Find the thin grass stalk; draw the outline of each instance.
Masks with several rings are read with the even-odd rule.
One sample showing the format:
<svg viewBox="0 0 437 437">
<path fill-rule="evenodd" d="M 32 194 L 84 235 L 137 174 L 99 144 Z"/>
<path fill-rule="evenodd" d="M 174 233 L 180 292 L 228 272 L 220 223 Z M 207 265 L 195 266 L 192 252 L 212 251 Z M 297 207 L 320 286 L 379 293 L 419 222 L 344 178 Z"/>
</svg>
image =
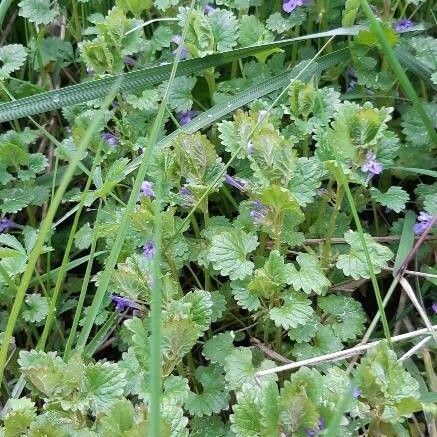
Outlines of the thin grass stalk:
<svg viewBox="0 0 437 437">
<path fill-rule="evenodd" d="M 389 343 L 391 336 L 384 308 L 383 302 L 379 288 L 379 286 L 364 236 L 364 232 L 361 223 L 349 185 L 336 152 L 336 160 L 339 179 L 345 190 L 346 196 L 348 200 L 363 250 L 365 255 L 367 266 L 369 270 L 371 280 L 374 292 L 382 322 L 384 334 Z"/>
<path fill-rule="evenodd" d="M 70 255 L 79 221 L 86 200 L 88 196 L 88 191 L 93 180 L 93 175 L 99 161 L 100 156 L 101 142 L 100 142 L 98 147 L 83 191 L 80 199 L 79 206 L 75 214 L 70 231 L 69 236 L 56 282 L 50 302 L 48 313 L 42 334 L 37 345 L 37 350 L 44 350 L 46 343 L 56 312 L 56 307 L 59 297 L 62 285 L 64 281 L 66 273 L 66 269 L 68 264 Z"/>
<path fill-rule="evenodd" d="M 381 46 L 385 56 L 390 66 L 396 75 L 402 88 L 412 103 L 415 109 L 421 118 L 428 133 L 433 143 L 437 145 L 437 134 L 434 128 L 432 121 L 424 109 L 413 87 L 396 56 L 379 23 L 372 11 L 367 0 L 360 0 L 361 6 L 370 23 L 370 27 L 378 40 Z"/>
<path fill-rule="evenodd" d="M 101 109 L 99 110 L 87 129 L 78 147 L 77 151 L 73 154 L 54 197 L 51 202 L 44 220 L 42 221 L 36 242 L 34 247 L 28 258 L 27 267 L 21 279 L 8 320 L 4 334 L 3 341 L 0 350 L 0 383 L 2 382 L 7 358 L 7 349 L 9 342 L 12 337 L 16 322 L 18 317 L 38 259 L 40 255 L 47 236 L 50 232 L 53 219 L 77 167 L 83 153 L 97 129 L 100 122 L 103 117 L 103 113 L 112 101 L 119 87 L 119 83 L 116 83 L 104 101 Z"/>
<path fill-rule="evenodd" d="M 3 23 L 3 22 L 8 10 L 12 4 L 13 2 L 13 0 L 1 0 L 0 5 L 0 29 Z"/>
<path fill-rule="evenodd" d="M 94 224 L 94 229 L 93 236 L 90 249 L 90 254 L 82 284 L 80 293 L 77 305 L 72 324 L 65 348 L 64 353 L 64 360 L 68 360 L 70 356 L 72 347 L 74 342 L 82 311 L 90 279 L 98 236 L 98 227 L 100 223 L 101 207 L 102 204 L 100 200 L 97 212 L 96 220 Z"/>
</svg>

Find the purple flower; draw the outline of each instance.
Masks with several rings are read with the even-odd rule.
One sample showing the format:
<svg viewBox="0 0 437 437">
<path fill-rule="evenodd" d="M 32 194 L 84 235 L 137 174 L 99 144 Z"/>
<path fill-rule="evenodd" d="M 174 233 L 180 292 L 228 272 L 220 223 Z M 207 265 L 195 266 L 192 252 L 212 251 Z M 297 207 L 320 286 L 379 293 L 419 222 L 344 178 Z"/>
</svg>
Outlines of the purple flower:
<svg viewBox="0 0 437 437">
<path fill-rule="evenodd" d="M 124 59 L 124 63 L 129 66 L 135 66 L 137 62 L 136 60 L 129 56 L 125 56 Z"/>
<path fill-rule="evenodd" d="M 149 239 L 143 247 L 143 254 L 147 259 L 151 259 L 154 257 L 155 253 L 155 245 L 153 241 Z"/>
<path fill-rule="evenodd" d="M 155 194 L 153 190 L 153 183 L 149 181 L 143 181 L 141 185 L 141 190 L 142 194 L 146 197 L 151 198 L 155 197 Z"/>
<path fill-rule="evenodd" d="M 432 309 L 435 315 L 436 313 L 437 315 L 437 302 L 434 302 L 432 305 Z"/>
<path fill-rule="evenodd" d="M 181 60 L 187 59 L 189 55 L 189 51 L 187 47 L 186 46 L 182 46 L 180 57 Z M 182 41 L 182 37 L 179 35 L 175 35 L 172 39 L 173 42 L 178 46 L 180 46 Z M 173 51 L 173 55 L 177 53 L 177 49 Z"/>
<path fill-rule="evenodd" d="M 203 11 L 205 15 L 210 15 L 215 9 L 214 7 L 208 4 L 204 7 Z"/>
<path fill-rule="evenodd" d="M 0 220 L 0 234 L 14 227 L 16 227 L 16 224 L 11 220 L 5 217 Z"/>
<path fill-rule="evenodd" d="M 245 191 L 247 187 L 247 183 L 246 181 L 242 179 L 234 178 L 226 174 L 225 179 L 225 181 L 228 185 L 232 186 L 240 191 Z"/>
<path fill-rule="evenodd" d="M 261 224 L 265 221 L 266 217 L 270 210 L 268 207 L 261 202 L 257 200 L 255 201 L 254 201 L 252 205 L 252 209 L 249 214 L 249 215 L 253 220 L 255 224 Z"/>
<path fill-rule="evenodd" d="M 353 91 L 356 87 L 358 83 L 356 79 L 352 78 L 349 82 L 347 89 L 347 92 L 349 92 Z"/>
<path fill-rule="evenodd" d="M 400 33 L 405 31 L 409 29 L 414 26 L 414 24 L 411 20 L 407 19 L 400 19 L 395 22 L 395 28 L 396 32 Z"/>
<path fill-rule="evenodd" d="M 361 166 L 361 170 L 366 173 L 370 173 L 369 174 L 370 177 L 374 175 L 380 174 L 383 170 L 383 164 L 377 161 L 376 160 L 376 155 L 369 151 L 366 154 L 366 159 L 365 163 Z"/>
<path fill-rule="evenodd" d="M 106 142 L 109 145 L 114 146 L 118 144 L 119 142 L 118 137 L 113 134 L 109 132 L 106 132 L 101 135 L 102 140 Z"/>
<path fill-rule="evenodd" d="M 283 3 L 283 8 L 284 12 L 290 13 L 295 9 L 299 7 L 304 5 L 304 0 L 284 0 Z"/>
<path fill-rule="evenodd" d="M 122 312 L 127 308 L 132 308 L 137 310 L 141 309 L 141 306 L 139 305 L 134 301 L 128 298 L 123 297 L 115 295 L 111 295 L 111 299 L 116 305 L 116 310 L 120 312 Z"/>
<path fill-rule="evenodd" d="M 323 417 L 321 415 L 318 420 L 318 424 L 319 430 L 323 430 L 325 427 L 325 422 Z"/>
<path fill-rule="evenodd" d="M 185 186 L 182 186 L 179 192 L 183 199 L 185 206 L 189 206 L 194 204 L 194 197 L 190 190 Z"/>
<path fill-rule="evenodd" d="M 352 392 L 352 396 L 355 398 L 356 398 L 360 397 L 362 393 L 360 389 L 358 388 L 354 388 Z"/>
<path fill-rule="evenodd" d="M 177 116 L 181 125 L 182 126 L 192 121 L 192 117 L 193 118 L 198 114 L 196 113 L 198 112 L 189 110 L 187 111 L 181 112 L 177 114 Z"/>
<path fill-rule="evenodd" d="M 311 429 L 307 429 L 306 432 L 307 435 L 312 437 L 313 436 L 317 435 L 321 431 L 325 429 L 325 422 L 323 417 L 321 415 L 318 420 L 317 427 Z"/>
<path fill-rule="evenodd" d="M 433 218 L 432 215 L 429 214 L 423 211 L 420 213 L 414 226 L 414 233 L 417 235 L 421 234 L 428 228 L 429 224 Z"/>
</svg>

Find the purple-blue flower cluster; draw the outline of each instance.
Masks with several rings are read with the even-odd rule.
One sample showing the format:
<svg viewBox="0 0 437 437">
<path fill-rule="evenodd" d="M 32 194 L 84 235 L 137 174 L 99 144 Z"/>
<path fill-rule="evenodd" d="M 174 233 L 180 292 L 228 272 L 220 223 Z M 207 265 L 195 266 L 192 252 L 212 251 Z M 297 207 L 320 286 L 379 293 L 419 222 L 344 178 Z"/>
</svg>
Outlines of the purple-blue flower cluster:
<svg viewBox="0 0 437 437">
<path fill-rule="evenodd" d="M 366 161 L 362 164 L 361 169 L 363 172 L 368 173 L 370 177 L 382 173 L 383 169 L 384 169 L 383 164 L 376 160 L 376 155 L 369 151 L 366 154 Z"/>
<path fill-rule="evenodd" d="M 204 7 L 203 11 L 205 15 L 210 15 L 215 9 L 214 7 L 208 4 Z"/>
<path fill-rule="evenodd" d="M 304 5 L 305 4 L 305 0 L 284 0 L 283 3 L 283 8 L 284 12 L 290 13 L 297 8 Z"/>
<path fill-rule="evenodd" d="M 323 417 L 320 416 L 318 420 L 317 426 L 314 428 L 308 429 L 306 430 L 306 434 L 311 437 L 314 436 L 315 436 L 325 429 L 325 422 L 323 418 Z"/>
<path fill-rule="evenodd" d="M 155 245 L 153 241 L 154 240 L 148 240 L 144 246 L 143 247 L 143 254 L 147 259 L 151 259 L 154 257 L 156 249 L 155 250 Z"/>
<path fill-rule="evenodd" d="M 192 120 L 197 114 L 197 112 L 196 111 L 188 110 L 189 111 L 184 111 L 177 114 L 178 119 L 181 126 L 183 126 L 192 121 Z"/>
<path fill-rule="evenodd" d="M 225 178 L 225 182 L 229 185 L 239 190 L 240 191 L 245 191 L 247 188 L 247 183 L 245 180 L 237 178 L 235 178 L 231 176 L 226 174 Z"/>
<path fill-rule="evenodd" d="M 183 45 L 181 50 L 180 59 L 183 60 L 188 58 L 189 56 L 189 52 L 188 48 L 184 45 Z M 182 41 L 182 37 L 180 35 L 176 35 L 172 38 L 172 42 L 174 42 L 178 47 L 181 45 Z M 177 53 L 177 49 L 173 51 L 173 55 Z"/>
<path fill-rule="evenodd" d="M 394 26 L 395 30 L 397 33 L 401 33 L 409 29 L 414 26 L 414 24 L 411 20 L 407 19 L 400 19 L 396 21 Z"/>
<path fill-rule="evenodd" d="M 15 227 L 15 223 L 11 220 L 6 217 L 3 217 L 0 221 L 0 234 L 14 227 Z"/>
<path fill-rule="evenodd" d="M 141 191 L 144 196 L 147 197 L 151 199 L 155 197 L 155 194 L 153 190 L 153 183 L 150 181 L 143 181 L 141 185 Z"/>
<path fill-rule="evenodd" d="M 138 310 L 142 309 L 141 308 L 141 306 L 137 303 L 131 299 L 128 298 L 115 295 L 111 295 L 111 299 L 116 305 L 115 309 L 120 312 L 123 312 L 126 308 L 130 308 Z"/>
<path fill-rule="evenodd" d="M 194 197 L 191 191 L 185 186 L 184 186 L 180 189 L 179 193 L 183 199 L 183 203 L 185 207 L 192 206 L 194 203 Z"/>
<path fill-rule="evenodd" d="M 414 232 L 417 236 L 418 235 L 422 234 L 428 227 L 433 218 L 433 216 L 423 211 L 421 211 L 414 226 Z"/>
<path fill-rule="evenodd" d="M 251 212 L 250 210 L 249 216 L 251 217 L 255 224 L 261 224 L 266 220 L 267 216 L 270 211 L 270 209 L 260 201 L 258 200 L 257 200 L 253 202 Z"/>
<path fill-rule="evenodd" d="M 117 136 L 109 132 L 104 132 L 101 136 L 102 140 L 108 144 L 109 145 L 114 146 L 119 144 L 119 140 L 118 140 Z"/>
</svg>

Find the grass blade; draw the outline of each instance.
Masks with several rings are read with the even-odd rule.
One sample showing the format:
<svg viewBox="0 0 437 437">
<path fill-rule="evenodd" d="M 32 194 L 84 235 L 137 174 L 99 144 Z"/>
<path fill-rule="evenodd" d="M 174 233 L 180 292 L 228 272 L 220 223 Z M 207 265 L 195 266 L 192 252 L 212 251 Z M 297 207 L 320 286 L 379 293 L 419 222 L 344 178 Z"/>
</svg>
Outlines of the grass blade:
<svg viewBox="0 0 437 437">
<path fill-rule="evenodd" d="M 338 156 L 336 154 L 336 159 L 339 181 L 344 188 L 351 210 L 363 249 L 370 275 L 373 288 L 381 319 L 385 336 L 389 343 L 391 342 L 391 337 L 387 319 L 385 313 L 384 306 L 379 288 L 378 282 L 374 271 L 367 245 L 365 240 L 364 233 L 348 182 L 341 166 Z M 334 149 L 334 153 L 336 153 L 335 148 Z"/>
<path fill-rule="evenodd" d="M 407 211 L 405 215 L 401 237 L 394 265 L 393 275 L 396 276 L 399 270 L 407 256 L 411 250 L 413 246 L 414 242 L 414 232 L 413 228 L 415 221 L 415 214 L 411 211 Z"/>
<path fill-rule="evenodd" d="M 121 93 L 161 83 L 171 76 L 171 63 L 116 75 L 78 84 L 20 99 L 13 102 L 0 103 L 0 122 L 12 120 L 23 117 L 50 111 L 96 99 L 104 97 L 115 83 L 121 81 L 119 89 Z M 225 64 L 241 58 L 252 56 L 274 48 L 286 47 L 296 42 L 301 41 L 336 36 L 351 36 L 357 34 L 364 27 L 359 25 L 347 28 L 337 28 L 332 30 L 254 46 L 241 48 L 226 52 L 209 55 L 202 58 L 198 58 L 182 61 L 176 75 L 185 75 L 199 72 L 209 68 Z"/>
</svg>

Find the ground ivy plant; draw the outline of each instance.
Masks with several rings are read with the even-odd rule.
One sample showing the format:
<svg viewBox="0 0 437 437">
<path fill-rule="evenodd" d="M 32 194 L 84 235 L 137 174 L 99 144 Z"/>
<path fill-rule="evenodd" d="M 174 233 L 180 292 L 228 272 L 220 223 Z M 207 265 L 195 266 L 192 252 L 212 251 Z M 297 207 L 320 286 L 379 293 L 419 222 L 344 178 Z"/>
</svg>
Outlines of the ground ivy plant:
<svg viewBox="0 0 437 437">
<path fill-rule="evenodd" d="M 192 1 L 178 0 L 50 2 L 46 0 L 23 0 L 16 5 L 4 0 L 0 6 L 1 45 L 0 50 L 0 213 L 0 437 L 143 436 L 286 437 L 303 436 L 410 436 L 436 434 L 436 378 L 433 367 L 437 305 L 436 225 L 436 40 L 431 30 L 437 21 L 431 0 L 374 1 L 240 0 Z"/>
</svg>

